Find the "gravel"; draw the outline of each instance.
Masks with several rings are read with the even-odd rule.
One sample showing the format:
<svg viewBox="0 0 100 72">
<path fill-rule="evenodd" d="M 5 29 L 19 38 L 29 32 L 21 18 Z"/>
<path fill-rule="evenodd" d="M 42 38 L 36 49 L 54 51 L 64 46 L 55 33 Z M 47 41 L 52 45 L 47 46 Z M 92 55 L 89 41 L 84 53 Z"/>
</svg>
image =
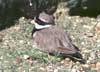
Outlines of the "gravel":
<svg viewBox="0 0 100 72">
<path fill-rule="evenodd" d="M 81 64 L 78 62 L 76 62 L 76 63 L 71 60 L 67 58 L 63 60 L 54 56 L 51 56 L 36 49 L 36 47 L 32 41 L 31 32 L 34 26 L 33 24 L 30 24 L 30 20 L 28 18 L 28 20 L 23 17 L 22 16 L 19 20 L 15 25 L 1 31 L 0 32 L 0 72 L 96 72 L 100 70 L 100 19 L 99 17 L 97 18 L 84 17 L 76 16 L 69 16 L 68 13 L 68 9 L 64 7 L 63 8 L 59 6 L 58 7 L 57 12 L 54 14 L 56 19 L 55 20 L 57 24 L 57 25 L 61 26 L 69 33 L 71 38 L 72 38 L 73 43 L 77 45 L 80 49 L 83 56 L 86 60 L 86 64 Z M 63 6 L 65 5 L 67 4 L 63 4 Z"/>
</svg>

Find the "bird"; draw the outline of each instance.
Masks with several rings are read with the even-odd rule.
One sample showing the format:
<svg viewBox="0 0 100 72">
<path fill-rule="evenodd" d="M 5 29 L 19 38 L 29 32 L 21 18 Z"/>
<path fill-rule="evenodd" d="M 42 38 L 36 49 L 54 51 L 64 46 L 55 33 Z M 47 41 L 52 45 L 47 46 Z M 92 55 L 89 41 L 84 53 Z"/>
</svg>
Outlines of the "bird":
<svg viewBox="0 0 100 72">
<path fill-rule="evenodd" d="M 49 15 L 44 12 L 41 13 L 30 22 L 35 25 L 35 27 L 32 31 L 32 34 L 33 40 L 36 44 L 38 47 L 38 49 L 44 52 L 48 53 L 52 55 L 57 55 L 64 58 L 68 57 L 72 59 L 74 59 L 80 62 L 81 63 L 85 63 L 85 59 L 83 59 L 81 52 L 80 54 L 80 49 L 75 45 L 73 44 L 71 39 L 68 33 L 61 27 L 56 25 L 54 20 L 54 16 L 53 15 Z"/>
</svg>

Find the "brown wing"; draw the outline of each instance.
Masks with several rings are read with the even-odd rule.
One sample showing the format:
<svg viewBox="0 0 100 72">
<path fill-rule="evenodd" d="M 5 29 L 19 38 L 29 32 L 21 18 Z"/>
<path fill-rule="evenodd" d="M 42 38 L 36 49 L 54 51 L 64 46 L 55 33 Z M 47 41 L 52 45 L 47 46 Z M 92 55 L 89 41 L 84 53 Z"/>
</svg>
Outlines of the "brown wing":
<svg viewBox="0 0 100 72">
<path fill-rule="evenodd" d="M 35 36 L 34 40 L 40 48 L 40 49 L 44 51 L 52 53 L 50 52 L 62 52 L 68 54 L 74 53 L 78 51 L 77 50 L 73 45 L 71 41 L 71 40 L 66 32 L 63 32 L 65 31 L 61 28 L 54 26 L 46 29 L 44 29 L 42 30 L 37 32 L 36 36 Z"/>
<path fill-rule="evenodd" d="M 58 34 L 56 35 L 59 36 L 58 39 L 61 46 L 60 48 L 59 46 L 60 51 L 61 49 L 65 51 L 62 52 L 69 53 L 74 53 L 80 50 L 73 44 L 71 39 L 67 33 L 67 32 L 64 31 L 64 29 L 57 27 Z M 59 31 L 59 29 L 60 29 L 60 30 Z"/>
</svg>

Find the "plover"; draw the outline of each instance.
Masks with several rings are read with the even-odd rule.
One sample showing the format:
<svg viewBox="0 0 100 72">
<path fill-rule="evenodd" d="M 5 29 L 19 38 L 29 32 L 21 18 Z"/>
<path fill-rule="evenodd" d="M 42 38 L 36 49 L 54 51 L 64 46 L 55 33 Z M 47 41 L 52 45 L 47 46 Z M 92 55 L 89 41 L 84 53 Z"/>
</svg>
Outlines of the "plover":
<svg viewBox="0 0 100 72">
<path fill-rule="evenodd" d="M 32 32 L 33 39 L 35 43 L 36 43 L 38 47 L 41 51 L 46 52 L 50 54 L 57 55 L 64 57 L 68 57 L 73 58 L 73 57 L 80 61 L 80 62 L 84 62 L 84 58 L 83 60 L 81 53 L 80 55 L 80 51 L 78 47 L 77 47 L 73 44 L 71 39 L 68 34 L 63 28 L 56 25 L 55 26 L 54 17 L 51 15 L 49 15 L 44 12 L 43 12 L 38 15 L 40 16 L 38 16 L 33 20 L 30 22 L 32 23 L 36 26 L 35 27 Z"/>
</svg>

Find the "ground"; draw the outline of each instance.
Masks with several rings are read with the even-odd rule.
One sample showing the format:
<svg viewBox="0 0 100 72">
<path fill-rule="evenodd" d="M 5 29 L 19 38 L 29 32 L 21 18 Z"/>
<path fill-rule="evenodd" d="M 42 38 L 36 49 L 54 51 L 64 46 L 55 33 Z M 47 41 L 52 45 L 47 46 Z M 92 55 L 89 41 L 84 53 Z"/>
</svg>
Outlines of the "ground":
<svg viewBox="0 0 100 72">
<path fill-rule="evenodd" d="M 18 23 L 17 21 L 15 25 L 1 31 L 0 32 L 0 72 L 100 72 L 100 19 L 99 17 L 97 18 L 84 17 L 76 16 L 69 16 L 67 12 L 69 10 L 61 8 L 59 10 L 59 7 L 56 13 L 55 12 L 56 24 L 60 26 L 61 26 L 69 33 L 71 38 L 72 38 L 73 43 L 78 46 L 81 51 L 81 53 L 86 60 L 86 64 L 81 64 L 78 62 L 74 62 L 68 58 L 67 58 L 63 60 L 60 58 L 55 56 L 51 56 L 38 50 L 34 44 L 32 39 L 31 32 L 34 26 L 35 25 L 31 24 L 29 19 L 24 19 L 26 18 L 22 17 L 18 20 L 20 21 Z"/>
</svg>

